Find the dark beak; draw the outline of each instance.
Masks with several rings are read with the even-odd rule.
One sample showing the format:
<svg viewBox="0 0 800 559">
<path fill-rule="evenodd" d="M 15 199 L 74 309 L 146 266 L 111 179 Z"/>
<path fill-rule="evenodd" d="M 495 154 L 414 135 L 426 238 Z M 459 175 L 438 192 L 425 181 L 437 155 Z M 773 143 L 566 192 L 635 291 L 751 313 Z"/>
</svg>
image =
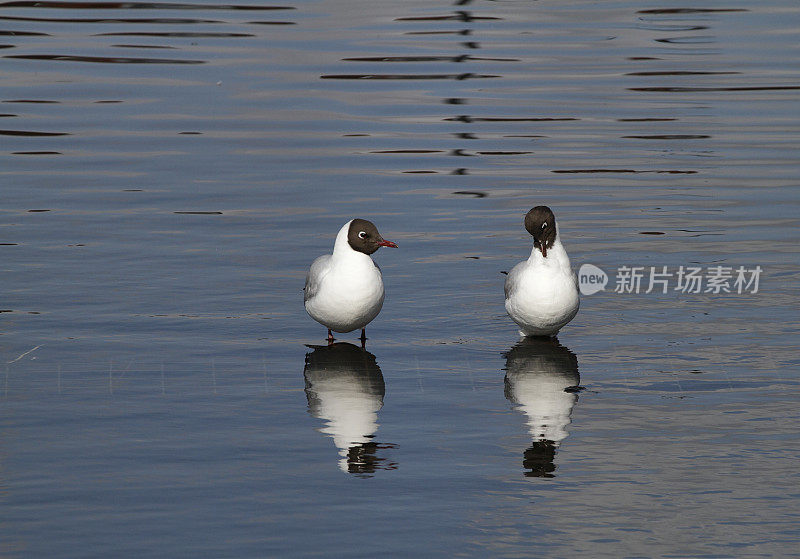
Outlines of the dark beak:
<svg viewBox="0 0 800 559">
<path fill-rule="evenodd" d="M 394 248 L 398 248 L 398 245 L 394 242 L 383 239 L 381 239 L 377 244 L 380 246 L 382 246 Z"/>
</svg>

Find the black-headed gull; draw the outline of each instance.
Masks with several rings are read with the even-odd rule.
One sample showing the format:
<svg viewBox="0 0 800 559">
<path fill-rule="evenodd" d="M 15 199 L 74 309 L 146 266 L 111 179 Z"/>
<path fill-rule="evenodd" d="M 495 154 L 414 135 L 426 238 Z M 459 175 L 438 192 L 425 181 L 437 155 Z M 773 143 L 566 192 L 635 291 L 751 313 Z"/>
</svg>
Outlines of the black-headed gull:
<svg viewBox="0 0 800 559">
<path fill-rule="evenodd" d="M 571 268 L 569 258 L 559 238 L 555 216 L 548 206 L 536 206 L 529 211 L 525 218 L 525 228 L 533 237 L 533 247 L 529 259 L 519 263 L 509 272 L 505 284 L 505 307 L 509 315 L 520 328 L 520 334 L 524 336 L 552 336 L 573 319 L 579 308 L 579 296 L 577 279 Z"/>
<path fill-rule="evenodd" d="M 308 272 L 304 289 L 305 308 L 309 315 L 328 329 L 328 343 L 334 343 L 332 332 L 346 333 L 360 328 L 362 345 L 366 342 L 365 326 L 379 314 L 384 300 L 384 290 L 381 271 L 370 256 L 381 247 L 398 247 L 395 243 L 382 238 L 375 225 L 365 219 L 353 219 L 343 226 L 336 237 L 333 253 L 319 257 L 312 264 Z"/>
</svg>

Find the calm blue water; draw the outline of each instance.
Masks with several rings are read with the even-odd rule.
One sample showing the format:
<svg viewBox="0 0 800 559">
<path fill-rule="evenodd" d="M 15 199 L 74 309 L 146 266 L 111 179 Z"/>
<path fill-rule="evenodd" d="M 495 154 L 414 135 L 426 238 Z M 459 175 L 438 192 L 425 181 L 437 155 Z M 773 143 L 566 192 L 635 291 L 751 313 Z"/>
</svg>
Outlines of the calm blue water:
<svg viewBox="0 0 800 559">
<path fill-rule="evenodd" d="M 4 557 L 306 557 L 310 556 L 609 557 L 798 557 L 798 296 L 800 76 L 797 35 L 800 7 L 789 1 L 683 4 L 642 2 L 298 2 L 270 6 L 246 0 L 235 4 L 8 2 L 0 4 L 0 555 Z M 521 342 L 503 307 L 503 273 L 531 252 L 522 216 L 538 203 L 552 206 L 573 265 L 593 264 L 608 274 L 606 290 L 582 298 L 581 312 L 554 342 Z M 309 262 L 330 250 L 337 230 L 353 216 L 370 219 L 401 248 L 376 253 L 388 292 L 382 314 L 369 326 L 366 352 L 355 346 L 357 333 L 339 336 L 340 345 L 322 348 L 326 331 L 304 313 L 301 289 Z M 700 268 L 705 281 L 717 265 L 730 270 L 729 292 L 678 290 L 678 269 Z M 733 287 L 736 269 L 762 269 L 758 290 Z M 643 270 L 641 289 L 617 292 L 623 267 Z M 667 293 L 648 288 L 650 273 L 666 268 Z"/>
</svg>

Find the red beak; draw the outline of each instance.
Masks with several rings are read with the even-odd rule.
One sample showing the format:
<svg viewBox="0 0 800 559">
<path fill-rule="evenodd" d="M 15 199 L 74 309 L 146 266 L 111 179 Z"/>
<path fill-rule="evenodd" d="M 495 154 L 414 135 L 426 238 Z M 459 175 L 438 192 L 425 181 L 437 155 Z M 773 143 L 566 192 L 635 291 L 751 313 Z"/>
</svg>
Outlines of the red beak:
<svg viewBox="0 0 800 559">
<path fill-rule="evenodd" d="M 394 242 L 383 239 L 377 244 L 380 246 L 382 246 L 394 248 L 398 248 L 398 245 Z"/>
</svg>

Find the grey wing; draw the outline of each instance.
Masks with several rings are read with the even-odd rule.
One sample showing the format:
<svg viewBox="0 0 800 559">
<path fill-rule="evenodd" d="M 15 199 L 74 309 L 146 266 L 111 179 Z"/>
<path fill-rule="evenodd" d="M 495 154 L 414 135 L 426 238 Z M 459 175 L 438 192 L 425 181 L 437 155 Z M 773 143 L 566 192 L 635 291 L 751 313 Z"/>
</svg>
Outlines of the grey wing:
<svg viewBox="0 0 800 559">
<path fill-rule="evenodd" d="M 514 266 L 508 274 L 505 281 L 504 288 L 505 294 L 505 298 L 508 299 L 510 294 L 518 287 L 519 283 L 519 276 L 521 272 L 524 261 Z"/>
<path fill-rule="evenodd" d="M 304 303 L 315 295 L 325 274 L 325 270 L 332 255 L 324 255 L 317 258 L 311 265 L 307 274 L 304 289 Z"/>
</svg>

